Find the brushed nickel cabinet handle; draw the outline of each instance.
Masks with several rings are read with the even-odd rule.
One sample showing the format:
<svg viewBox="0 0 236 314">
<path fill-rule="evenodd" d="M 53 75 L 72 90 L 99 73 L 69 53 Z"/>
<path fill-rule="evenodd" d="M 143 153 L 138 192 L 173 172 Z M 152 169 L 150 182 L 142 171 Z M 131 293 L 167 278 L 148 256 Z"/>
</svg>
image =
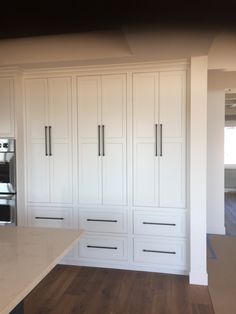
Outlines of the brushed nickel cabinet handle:
<svg viewBox="0 0 236 314">
<path fill-rule="evenodd" d="M 45 126 L 45 156 L 48 156 L 48 147 L 47 132 L 47 126 Z"/>
</svg>

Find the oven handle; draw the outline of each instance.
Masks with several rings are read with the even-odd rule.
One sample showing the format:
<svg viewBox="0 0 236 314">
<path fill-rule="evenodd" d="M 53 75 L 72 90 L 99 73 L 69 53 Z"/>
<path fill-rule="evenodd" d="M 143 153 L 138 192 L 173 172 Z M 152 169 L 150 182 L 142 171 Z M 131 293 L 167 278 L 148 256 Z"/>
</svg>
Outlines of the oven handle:
<svg viewBox="0 0 236 314">
<path fill-rule="evenodd" d="M 0 199 L 5 199 L 10 200 L 14 199 L 16 194 L 0 194 Z"/>
</svg>

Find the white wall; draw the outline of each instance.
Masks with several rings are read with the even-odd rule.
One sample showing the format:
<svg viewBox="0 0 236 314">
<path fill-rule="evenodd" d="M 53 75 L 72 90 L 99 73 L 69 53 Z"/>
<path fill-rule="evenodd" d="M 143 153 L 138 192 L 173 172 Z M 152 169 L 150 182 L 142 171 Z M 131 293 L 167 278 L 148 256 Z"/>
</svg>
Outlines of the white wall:
<svg viewBox="0 0 236 314">
<path fill-rule="evenodd" d="M 207 285 L 208 279 L 206 261 L 206 208 L 207 196 L 206 192 L 207 184 L 207 57 L 204 56 L 200 57 L 191 57 L 191 92 L 190 99 L 191 103 L 190 134 L 190 198 L 190 284 L 196 284 Z"/>
<path fill-rule="evenodd" d="M 224 219 L 224 90 L 214 87 L 212 80 L 215 74 L 209 71 L 208 80 L 208 121 L 207 140 L 208 144 L 207 149 L 207 233 L 218 234 L 225 234 Z"/>
<path fill-rule="evenodd" d="M 209 51 L 208 58 L 208 69 L 227 69 L 232 71 L 233 68 L 236 69 L 236 33 L 230 32 L 222 32 L 217 35 L 214 40 Z"/>
<path fill-rule="evenodd" d="M 207 154 L 208 152 L 207 187 L 207 232 L 215 234 L 225 234 L 224 219 L 224 128 L 225 120 L 224 116 L 225 112 L 225 88 L 236 88 L 236 72 L 227 72 L 214 70 L 210 70 L 208 73 L 208 133 L 207 137 L 208 145 Z"/>
</svg>

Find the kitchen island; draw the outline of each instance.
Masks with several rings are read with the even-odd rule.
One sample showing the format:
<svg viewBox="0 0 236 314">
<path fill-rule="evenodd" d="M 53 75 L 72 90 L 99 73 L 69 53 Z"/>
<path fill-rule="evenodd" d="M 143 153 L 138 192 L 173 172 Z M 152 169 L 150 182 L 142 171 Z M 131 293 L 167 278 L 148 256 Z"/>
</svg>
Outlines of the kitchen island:
<svg viewBox="0 0 236 314">
<path fill-rule="evenodd" d="M 13 310 L 13 313 L 23 313 L 23 299 L 54 267 L 72 248 L 78 242 L 84 232 L 82 231 L 67 229 L 36 228 L 26 227 L 0 227 L 0 314 L 7 314 Z"/>
</svg>

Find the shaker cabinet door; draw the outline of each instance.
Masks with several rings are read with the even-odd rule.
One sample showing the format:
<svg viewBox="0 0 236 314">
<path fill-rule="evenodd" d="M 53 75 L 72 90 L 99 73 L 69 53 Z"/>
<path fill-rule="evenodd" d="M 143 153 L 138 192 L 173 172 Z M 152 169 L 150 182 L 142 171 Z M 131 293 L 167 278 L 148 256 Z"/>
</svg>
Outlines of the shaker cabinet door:
<svg viewBox="0 0 236 314">
<path fill-rule="evenodd" d="M 155 126 L 158 118 L 158 74 L 154 73 L 143 73 L 141 74 L 137 73 L 133 75 L 133 202 L 134 206 L 158 206 L 158 158 L 156 155 L 156 130 Z"/>
<path fill-rule="evenodd" d="M 127 178 L 126 177 L 126 123 L 126 75 L 105 75 L 101 77 L 102 119 L 102 127 L 103 125 L 102 134 L 103 145 L 102 170 L 102 197 L 104 205 L 124 205 L 127 203 L 126 182 Z"/>
<path fill-rule="evenodd" d="M 28 201 L 42 203 L 72 203 L 72 145 L 71 140 L 72 136 L 71 125 L 71 78 L 59 78 L 25 79 L 25 86 L 26 115 L 27 135 L 27 179 Z"/>
<path fill-rule="evenodd" d="M 178 207 L 182 208 L 185 207 L 186 171 L 186 134 L 185 136 L 186 128 L 186 71 L 173 71 L 167 72 L 160 72 L 160 122 L 162 125 L 162 149 L 163 153 L 160 159 L 160 207 Z"/>
<path fill-rule="evenodd" d="M 77 90 L 78 112 L 78 132 L 79 144 L 78 149 L 79 171 L 79 204 L 102 204 L 102 191 L 101 164 L 101 156 L 99 156 L 99 142 L 100 144 L 99 132 L 101 116 L 101 106 L 100 79 L 96 76 L 92 76 L 88 77 L 79 77 L 78 80 Z"/>
<path fill-rule="evenodd" d="M 49 168 L 48 147 L 46 147 L 46 140 L 47 134 L 45 133 L 48 119 L 47 112 L 47 79 L 31 79 L 25 81 L 25 90 L 26 112 L 27 142 L 26 148 L 27 152 L 27 193 L 29 202 L 50 202 L 49 179 Z"/>
<path fill-rule="evenodd" d="M 49 158 L 50 162 L 50 192 L 51 202 L 56 203 L 72 203 L 72 150 L 71 135 L 72 131 L 71 116 L 71 79 L 66 77 L 60 78 L 52 78 L 48 79 L 49 93 L 49 127 L 51 127 L 49 134 L 50 138 L 50 154 Z"/>
<path fill-rule="evenodd" d="M 186 171 L 186 138 L 185 134 L 186 130 L 186 71 L 164 71 L 156 73 L 137 73 L 133 75 L 133 170 L 133 192 L 134 206 L 167 207 L 185 207 Z"/>
</svg>

